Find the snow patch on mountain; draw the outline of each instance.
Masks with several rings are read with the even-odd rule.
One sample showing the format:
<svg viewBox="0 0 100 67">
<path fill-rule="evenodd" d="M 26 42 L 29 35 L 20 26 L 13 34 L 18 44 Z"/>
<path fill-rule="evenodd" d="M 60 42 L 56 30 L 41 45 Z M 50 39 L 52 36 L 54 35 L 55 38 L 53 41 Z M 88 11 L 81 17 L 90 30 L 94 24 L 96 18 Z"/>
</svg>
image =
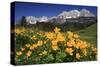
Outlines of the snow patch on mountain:
<svg viewBox="0 0 100 67">
<path fill-rule="evenodd" d="M 61 14 L 57 15 L 64 19 L 72 18 L 76 18 L 80 16 L 80 12 L 77 10 L 73 10 L 69 11 L 63 11 Z"/>
<path fill-rule="evenodd" d="M 26 16 L 25 18 L 27 23 L 30 24 L 36 24 L 37 22 L 37 18 L 33 16 Z"/>
<path fill-rule="evenodd" d="M 89 11 L 90 10 L 83 9 L 80 11 L 80 16 L 87 17 L 93 17 L 96 16 Z"/>
<path fill-rule="evenodd" d="M 49 18 L 45 16 L 43 16 L 39 18 L 38 21 L 41 22 L 48 22 L 49 20 Z"/>
</svg>

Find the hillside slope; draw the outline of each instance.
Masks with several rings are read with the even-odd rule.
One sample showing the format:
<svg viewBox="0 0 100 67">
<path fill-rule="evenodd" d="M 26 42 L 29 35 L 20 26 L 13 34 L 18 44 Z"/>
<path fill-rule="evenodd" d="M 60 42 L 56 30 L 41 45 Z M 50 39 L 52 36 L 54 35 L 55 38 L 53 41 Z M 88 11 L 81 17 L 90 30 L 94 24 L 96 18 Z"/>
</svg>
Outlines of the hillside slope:
<svg viewBox="0 0 100 67">
<path fill-rule="evenodd" d="M 85 40 L 91 43 L 92 44 L 96 45 L 97 43 L 97 23 L 94 24 L 86 28 L 79 31 L 78 30 L 80 37 L 81 35 L 81 39 Z"/>
</svg>

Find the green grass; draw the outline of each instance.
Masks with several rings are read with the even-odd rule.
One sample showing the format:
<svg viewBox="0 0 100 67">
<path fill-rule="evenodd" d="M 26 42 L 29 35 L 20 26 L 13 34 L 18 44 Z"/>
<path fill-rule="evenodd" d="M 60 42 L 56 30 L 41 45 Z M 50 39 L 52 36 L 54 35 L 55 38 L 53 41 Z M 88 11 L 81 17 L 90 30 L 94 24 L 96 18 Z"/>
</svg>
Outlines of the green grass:
<svg viewBox="0 0 100 67">
<path fill-rule="evenodd" d="M 80 37 L 81 35 L 81 39 L 85 40 L 91 43 L 92 45 L 93 43 L 96 47 L 97 43 L 97 24 L 94 24 L 86 28 L 79 31 L 78 30 Z"/>
</svg>

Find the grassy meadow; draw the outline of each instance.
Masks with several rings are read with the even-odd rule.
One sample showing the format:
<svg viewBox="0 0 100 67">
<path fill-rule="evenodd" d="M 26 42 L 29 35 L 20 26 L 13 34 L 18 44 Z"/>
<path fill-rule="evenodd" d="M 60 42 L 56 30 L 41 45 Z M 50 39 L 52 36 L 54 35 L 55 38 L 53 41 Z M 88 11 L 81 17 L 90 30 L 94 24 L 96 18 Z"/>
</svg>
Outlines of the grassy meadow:
<svg viewBox="0 0 100 67">
<path fill-rule="evenodd" d="M 81 36 L 81 39 L 85 40 L 91 43 L 91 44 L 95 44 L 93 45 L 97 46 L 97 24 L 94 24 L 82 30 L 78 31 L 80 36 Z"/>
</svg>

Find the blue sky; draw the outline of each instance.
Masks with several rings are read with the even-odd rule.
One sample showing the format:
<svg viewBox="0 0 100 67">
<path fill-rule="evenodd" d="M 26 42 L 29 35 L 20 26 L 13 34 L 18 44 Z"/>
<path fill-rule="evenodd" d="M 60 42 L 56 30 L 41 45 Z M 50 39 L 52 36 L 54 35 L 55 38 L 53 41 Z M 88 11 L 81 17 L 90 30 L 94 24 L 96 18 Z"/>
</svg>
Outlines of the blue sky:
<svg viewBox="0 0 100 67">
<path fill-rule="evenodd" d="M 90 11 L 94 14 L 97 15 L 97 7 L 93 6 L 84 6 L 76 5 L 78 6 L 73 5 L 69 5 L 65 4 L 67 5 L 59 4 L 61 5 L 57 4 L 53 4 L 41 3 L 43 4 L 39 3 L 35 3 L 23 2 L 16 2 L 15 5 L 15 20 L 20 20 L 22 16 L 37 16 L 35 17 L 48 16 L 49 17 L 58 15 L 59 14 L 63 11 L 68 11 L 72 10 L 77 9 L 77 10 L 86 9 Z"/>
</svg>

